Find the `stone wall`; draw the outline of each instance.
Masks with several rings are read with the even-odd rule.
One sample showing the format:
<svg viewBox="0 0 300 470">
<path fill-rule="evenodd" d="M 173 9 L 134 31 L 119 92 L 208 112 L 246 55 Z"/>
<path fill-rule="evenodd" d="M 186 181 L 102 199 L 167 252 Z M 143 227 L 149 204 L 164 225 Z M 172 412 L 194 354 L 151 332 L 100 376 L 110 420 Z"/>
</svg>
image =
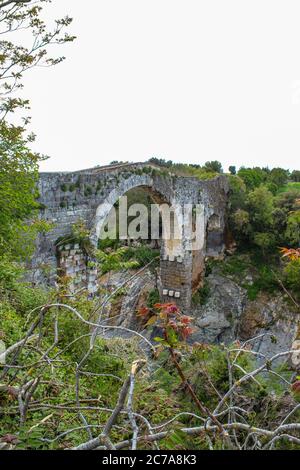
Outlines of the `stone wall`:
<svg viewBox="0 0 300 470">
<path fill-rule="evenodd" d="M 172 204 L 200 204 L 204 207 L 201 222 L 203 229 L 203 242 L 197 253 L 191 253 L 185 240 L 179 245 L 173 241 L 161 243 L 160 293 L 164 301 L 175 301 L 186 310 L 190 304 L 192 290 L 197 288 L 201 283 L 205 256 L 219 256 L 224 250 L 225 217 L 228 187 L 227 178 L 222 176 L 206 181 L 201 181 L 193 177 L 179 177 L 146 164 L 130 164 L 114 167 L 96 168 L 77 172 L 63 173 L 41 173 L 39 186 L 41 209 L 40 217 L 54 224 L 51 231 L 40 236 L 37 242 L 36 253 L 31 264 L 34 281 L 53 283 L 57 275 L 57 256 L 55 244 L 58 239 L 70 234 L 73 225 L 81 219 L 91 231 L 91 242 L 96 245 L 99 234 L 111 208 L 126 192 L 134 188 L 141 187 L 150 192 L 155 202 Z M 83 253 L 72 247 L 67 254 L 61 255 L 59 262 L 60 268 L 71 274 L 74 278 L 74 285 L 91 284 L 85 277 L 86 273 L 83 267 L 83 261 L 88 262 Z M 90 286 L 90 291 L 97 289 Z M 75 281 L 76 276 L 80 281 Z"/>
<path fill-rule="evenodd" d="M 74 293 L 83 288 L 87 290 L 89 294 L 95 294 L 97 290 L 97 269 L 93 266 L 89 266 L 89 261 L 88 256 L 84 249 L 82 249 L 78 243 L 69 243 L 60 245 L 57 249 L 57 258 L 58 274 L 59 276 L 68 278 L 68 286 L 71 293 Z"/>
</svg>

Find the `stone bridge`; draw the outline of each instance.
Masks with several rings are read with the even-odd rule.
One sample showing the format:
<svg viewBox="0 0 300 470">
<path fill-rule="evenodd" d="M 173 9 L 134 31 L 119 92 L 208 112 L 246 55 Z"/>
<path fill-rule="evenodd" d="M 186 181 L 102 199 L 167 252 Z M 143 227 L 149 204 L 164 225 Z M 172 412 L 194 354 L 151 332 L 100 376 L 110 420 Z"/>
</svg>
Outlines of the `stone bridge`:
<svg viewBox="0 0 300 470">
<path fill-rule="evenodd" d="M 120 198 L 133 188 L 144 188 L 156 203 L 181 206 L 185 204 L 201 205 L 203 212 L 201 218 L 202 236 L 200 245 L 197 250 L 191 250 L 186 241 L 186 221 L 181 220 L 177 222 L 183 226 L 183 238 L 181 244 L 174 240 L 161 241 L 161 248 L 159 278 L 160 299 L 165 302 L 175 301 L 187 312 L 191 304 L 192 292 L 201 286 L 203 278 L 205 257 L 217 257 L 223 254 L 224 248 L 225 218 L 228 188 L 226 176 L 219 176 L 210 180 L 200 180 L 195 177 L 178 176 L 166 170 L 147 163 L 113 165 L 72 172 L 48 173 L 41 173 L 39 184 L 41 210 L 40 218 L 53 223 L 53 228 L 48 232 L 39 236 L 35 255 L 32 262 L 32 275 L 35 282 L 45 282 L 45 275 L 49 283 L 53 283 L 58 269 L 73 279 L 72 289 L 84 286 L 92 293 L 97 290 L 97 273 L 92 263 L 88 263 L 89 257 L 79 244 L 66 242 L 57 248 L 56 243 L 58 239 L 70 235 L 72 228 L 79 220 L 84 221 L 90 232 L 91 242 L 96 245 L 100 230 L 103 226 L 112 207 Z"/>
</svg>

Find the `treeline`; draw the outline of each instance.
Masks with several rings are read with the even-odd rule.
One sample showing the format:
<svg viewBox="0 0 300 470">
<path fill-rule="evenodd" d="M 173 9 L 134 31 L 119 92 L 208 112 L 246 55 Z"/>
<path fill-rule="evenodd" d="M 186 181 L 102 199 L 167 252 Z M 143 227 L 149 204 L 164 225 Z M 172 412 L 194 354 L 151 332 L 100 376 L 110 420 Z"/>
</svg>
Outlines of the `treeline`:
<svg viewBox="0 0 300 470">
<path fill-rule="evenodd" d="M 236 240 L 241 243 L 254 244 L 262 248 L 264 252 L 269 249 L 273 249 L 277 246 L 283 246 L 298 247 L 300 239 L 300 187 L 296 184 L 288 182 L 289 175 L 286 170 L 278 168 L 273 170 L 241 168 L 237 175 L 229 176 L 230 187 L 229 216 L 230 227 Z"/>
</svg>

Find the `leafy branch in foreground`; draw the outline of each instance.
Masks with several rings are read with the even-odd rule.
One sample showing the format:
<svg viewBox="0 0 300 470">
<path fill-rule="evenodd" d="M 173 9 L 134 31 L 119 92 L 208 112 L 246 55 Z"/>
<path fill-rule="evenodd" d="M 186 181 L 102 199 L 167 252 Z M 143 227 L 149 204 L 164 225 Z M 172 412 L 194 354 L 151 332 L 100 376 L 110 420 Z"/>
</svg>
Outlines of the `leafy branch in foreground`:
<svg viewBox="0 0 300 470">
<path fill-rule="evenodd" d="M 171 304 L 157 304 L 155 309 L 161 353 L 158 358 L 154 347 L 143 334 L 129 329 L 88 320 L 94 304 L 82 296 L 64 303 L 55 301 L 55 291 L 46 303 L 32 307 L 26 316 L 28 321 L 15 322 L 20 334 L 11 336 L 9 322 L 1 324 L 1 330 L 6 332 L 7 352 L 0 357 L 1 442 L 5 448 L 49 449 L 64 448 L 81 449 L 164 448 L 211 448 L 258 449 L 282 446 L 299 446 L 300 438 L 299 411 L 300 407 L 296 400 L 295 385 L 291 377 L 283 374 L 274 365 L 279 358 L 289 357 L 295 351 L 286 351 L 269 358 L 251 349 L 252 340 L 226 347 L 189 346 L 181 340 L 190 334 L 190 318 L 183 315 Z M 291 391 L 288 407 L 274 419 L 270 415 L 275 404 L 270 401 L 266 402 L 265 383 L 267 377 L 285 384 L 285 390 Z M 113 349 L 113 341 L 100 339 L 102 329 L 113 329 L 125 332 L 138 341 L 123 341 L 118 351 Z M 158 363 L 166 353 L 171 361 L 162 368 L 168 378 L 166 386 L 158 374 L 161 368 Z M 255 367 L 248 357 L 261 358 L 261 365 Z M 152 311 L 144 311 L 142 316 L 153 318 Z M 275 406 L 282 406 L 279 395 Z M 129 350 L 135 344 L 136 350 Z M 153 350 L 153 358 L 148 354 Z"/>
<path fill-rule="evenodd" d="M 50 66 L 58 64 L 64 60 L 64 56 L 52 57 L 48 56 L 48 47 L 74 41 L 75 37 L 68 34 L 64 30 L 71 24 L 72 19 L 68 16 L 56 20 L 53 28 L 49 29 L 42 17 L 43 5 L 50 2 L 47 0 L 41 0 L 33 2 L 19 2 L 17 1 L 0 3 L 0 33 L 5 38 L 0 41 L 0 97 L 1 101 L 0 110 L 0 118 L 3 121 L 9 113 L 12 113 L 21 108 L 26 109 L 29 105 L 29 101 L 14 96 L 12 93 L 23 88 L 22 80 L 25 73 L 37 66 Z M 18 42 L 18 32 L 22 32 Z M 13 34 L 13 40 L 9 37 Z M 26 41 L 29 45 L 26 47 Z"/>
<path fill-rule="evenodd" d="M 27 126 L 30 120 L 29 116 L 24 116 L 21 121 L 14 118 L 14 123 L 10 122 L 9 116 L 13 113 L 17 113 L 17 117 L 29 109 L 29 101 L 16 95 L 23 87 L 23 77 L 26 72 L 38 66 L 51 66 L 60 63 L 65 57 L 52 57 L 48 55 L 49 47 L 74 41 L 74 36 L 69 35 L 66 31 L 72 21 L 68 16 L 56 20 L 54 26 L 49 28 L 42 18 L 43 6 L 52 2 L 47 0 L 37 1 L 0 1 L 0 154 L 0 255 L 10 256 L 14 258 L 26 258 L 30 253 L 36 233 L 48 229 L 47 225 L 38 220 L 37 212 L 39 208 L 37 201 L 39 195 L 37 189 L 39 164 L 45 157 L 31 151 L 30 146 L 35 137 L 33 134 L 27 135 Z M 30 218 L 31 222 L 24 222 Z"/>
</svg>

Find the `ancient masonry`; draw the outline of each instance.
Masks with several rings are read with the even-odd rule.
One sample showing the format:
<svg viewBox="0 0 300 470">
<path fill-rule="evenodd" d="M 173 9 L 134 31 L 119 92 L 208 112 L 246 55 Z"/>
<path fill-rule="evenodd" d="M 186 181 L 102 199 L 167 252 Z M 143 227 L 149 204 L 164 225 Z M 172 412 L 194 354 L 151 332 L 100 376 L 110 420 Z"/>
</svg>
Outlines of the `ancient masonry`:
<svg viewBox="0 0 300 470">
<path fill-rule="evenodd" d="M 162 301 L 174 301 L 187 311 L 191 304 L 192 292 L 200 286 L 203 279 L 205 257 L 220 257 L 224 250 L 225 216 L 227 200 L 228 186 L 226 177 L 220 176 L 210 180 L 200 180 L 194 177 L 180 177 L 147 163 L 139 163 L 100 167 L 76 172 L 56 173 L 41 173 L 39 182 L 41 218 L 53 224 L 50 231 L 38 237 L 36 251 L 31 264 L 34 282 L 43 282 L 54 283 L 58 272 L 71 278 L 73 291 L 84 286 L 93 294 L 98 290 L 97 273 L 93 261 L 79 244 L 67 240 L 74 224 L 83 221 L 89 229 L 91 243 L 96 246 L 100 231 L 106 223 L 108 214 L 115 203 L 131 189 L 141 187 L 151 195 L 154 202 L 171 205 L 200 204 L 203 209 L 200 222 L 202 233 L 201 243 L 197 250 L 191 250 L 185 239 L 186 221 L 177 222 L 183 226 L 183 242 L 178 244 L 176 239 L 162 242 L 161 247 L 159 287 Z"/>
</svg>

